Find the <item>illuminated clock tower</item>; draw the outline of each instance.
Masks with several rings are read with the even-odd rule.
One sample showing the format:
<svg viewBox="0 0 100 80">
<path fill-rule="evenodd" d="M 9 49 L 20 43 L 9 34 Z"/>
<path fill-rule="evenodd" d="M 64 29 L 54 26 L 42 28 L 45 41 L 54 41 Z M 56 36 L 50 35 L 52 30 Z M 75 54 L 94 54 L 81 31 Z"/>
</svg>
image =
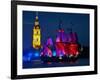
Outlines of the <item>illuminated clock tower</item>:
<svg viewBox="0 0 100 80">
<path fill-rule="evenodd" d="M 33 48 L 38 49 L 41 47 L 41 31 L 38 18 L 38 12 L 35 18 L 35 21 L 33 29 L 33 38 L 32 42 Z"/>
</svg>

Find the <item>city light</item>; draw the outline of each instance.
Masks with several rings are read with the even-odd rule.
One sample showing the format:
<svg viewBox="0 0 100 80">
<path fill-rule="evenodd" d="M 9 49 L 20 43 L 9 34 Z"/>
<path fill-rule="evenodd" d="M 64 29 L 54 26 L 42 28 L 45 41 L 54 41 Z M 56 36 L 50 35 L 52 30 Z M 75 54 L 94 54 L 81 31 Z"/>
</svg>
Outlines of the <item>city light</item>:
<svg viewBox="0 0 100 80">
<path fill-rule="evenodd" d="M 35 54 L 34 52 L 34 57 L 39 57 L 40 56 L 38 52 L 36 52 Z"/>
<path fill-rule="evenodd" d="M 54 51 L 53 54 L 53 56 L 56 56 L 56 51 Z"/>
</svg>

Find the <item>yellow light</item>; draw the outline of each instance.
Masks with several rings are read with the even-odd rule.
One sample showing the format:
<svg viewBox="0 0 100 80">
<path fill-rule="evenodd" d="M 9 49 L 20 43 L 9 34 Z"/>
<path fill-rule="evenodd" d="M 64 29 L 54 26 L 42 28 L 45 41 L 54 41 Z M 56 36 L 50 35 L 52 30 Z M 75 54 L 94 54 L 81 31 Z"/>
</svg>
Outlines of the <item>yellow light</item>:
<svg viewBox="0 0 100 80">
<path fill-rule="evenodd" d="M 41 38 L 40 29 L 39 28 L 35 28 L 34 26 L 33 33 L 33 40 L 32 45 L 33 43 L 33 48 L 37 49 L 41 47 Z"/>
<path fill-rule="evenodd" d="M 33 38 L 32 42 L 33 48 L 38 49 L 41 47 L 41 30 L 39 24 L 38 15 L 36 15 L 35 20 L 33 31 L 33 36 L 32 34 Z"/>
</svg>

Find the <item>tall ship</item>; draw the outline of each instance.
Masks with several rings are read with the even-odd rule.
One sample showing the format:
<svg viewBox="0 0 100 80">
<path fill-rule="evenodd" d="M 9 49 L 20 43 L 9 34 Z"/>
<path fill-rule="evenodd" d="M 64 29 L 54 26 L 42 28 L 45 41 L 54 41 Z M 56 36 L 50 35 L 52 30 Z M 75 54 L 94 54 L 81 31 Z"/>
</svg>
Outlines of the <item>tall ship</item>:
<svg viewBox="0 0 100 80">
<path fill-rule="evenodd" d="M 72 31 L 72 29 L 70 32 L 66 33 L 63 28 L 59 27 L 57 31 L 56 38 L 54 42 L 52 39 L 53 38 L 48 38 L 46 44 L 44 45 L 42 50 L 41 51 L 41 55 L 40 53 L 41 59 L 42 61 L 47 62 L 49 61 L 50 62 L 66 61 L 76 61 L 77 60 L 80 53 L 79 49 L 80 47 L 78 43 L 78 38 L 77 33 Z"/>
</svg>

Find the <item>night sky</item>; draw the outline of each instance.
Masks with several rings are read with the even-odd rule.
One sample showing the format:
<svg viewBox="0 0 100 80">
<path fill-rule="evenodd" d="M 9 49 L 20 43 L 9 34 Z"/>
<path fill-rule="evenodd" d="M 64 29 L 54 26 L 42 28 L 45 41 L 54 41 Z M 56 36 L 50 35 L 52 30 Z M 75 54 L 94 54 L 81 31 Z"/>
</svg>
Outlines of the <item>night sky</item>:
<svg viewBox="0 0 100 80">
<path fill-rule="evenodd" d="M 60 20 L 62 23 L 61 25 L 63 26 L 61 26 L 65 31 L 67 33 L 70 31 L 67 29 L 72 28 L 72 31 L 77 33 L 78 37 L 78 39 L 79 43 L 83 46 L 89 46 L 89 14 L 80 14 L 76 13 L 78 14 L 74 13 L 64 13 L 48 12 L 38 12 L 39 21 L 42 35 L 42 44 L 44 44 L 49 36 L 50 37 L 54 40 L 52 41 L 54 41 L 56 37 L 57 31 L 57 29 L 59 28 L 59 24 Z M 32 30 L 34 26 L 35 16 L 36 16 L 36 12 L 32 11 L 23 11 L 23 49 L 29 49 L 32 45 Z"/>
</svg>

